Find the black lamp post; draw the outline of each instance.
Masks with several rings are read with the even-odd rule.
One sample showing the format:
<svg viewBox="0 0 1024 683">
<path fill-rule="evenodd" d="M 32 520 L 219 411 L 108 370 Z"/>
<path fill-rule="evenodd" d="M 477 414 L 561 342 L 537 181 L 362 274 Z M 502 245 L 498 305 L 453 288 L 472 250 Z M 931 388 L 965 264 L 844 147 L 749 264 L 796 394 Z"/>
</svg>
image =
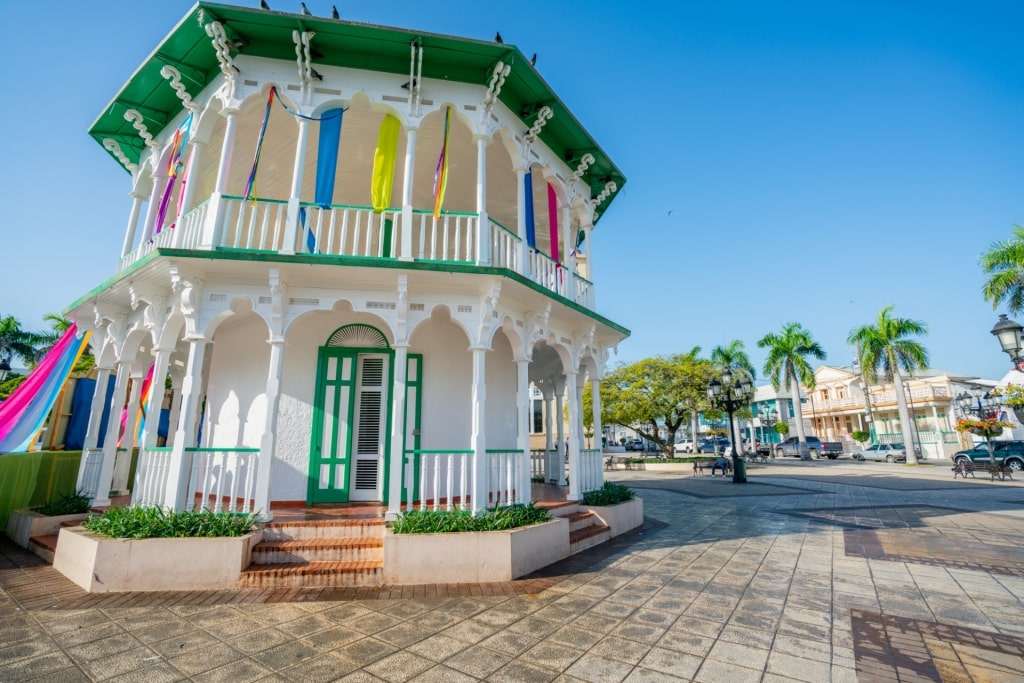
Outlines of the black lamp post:
<svg viewBox="0 0 1024 683">
<path fill-rule="evenodd" d="M 1000 314 L 997 322 L 991 332 L 998 340 L 1003 351 L 1009 355 L 1014 368 L 1019 369 L 1024 359 L 1024 344 L 1022 344 L 1022 332 L 1024 328 L 1017 322 L 1009 319 L 1005 314 Z"/>
<path fill-rule="evenodd" d="M 765 430 L 771 430 L 777 422 L 778 418 L 778 411 L 773 408 L 770 409 L 765 407 L 759 417 L 762 428 L 762 438 L 768 443 L 772 443 L 770 436 L 766 435 Z"/>
<path fill-rule="evenodd" d="M 11 370 L 10 361 L 10 357 L 4 357 L 0 359 L 0 382 L 5 381 L 9 374 Z"/>
<path fill-rule="evenodd" d="M 970 393 L 962 392 L 954 398 L 957 407 L 964 416 L 972 415 L 981 420 L 991 419 L 993 414 L 997 415 L 1001 406 L 1000 401 L 988 392 L 983 393 L 979 390 L 975 390 Z M 981 434 L 985 437 L 991 465 L 995 465 L 994 450 L 991 440 L 992 430 L 984 429 Z"/>
<path fill-rule="evenodd" d="M 724 410 L 728 416 L 730 436 L 732 447 L 733 483 L 746 483 L 745 468 L 742 474 L 740 464 L 733 420 L 733 413 L 743 406 L 748 404 L 753 391 L 752 383 L 749 378 L 745 376 L 734 382 L 730 371 L 726 369 L 722 374 L 721 381 L 712 378 L 707 387 L 707 394 L 713 407 L 718 410 Z"/>
</svg>

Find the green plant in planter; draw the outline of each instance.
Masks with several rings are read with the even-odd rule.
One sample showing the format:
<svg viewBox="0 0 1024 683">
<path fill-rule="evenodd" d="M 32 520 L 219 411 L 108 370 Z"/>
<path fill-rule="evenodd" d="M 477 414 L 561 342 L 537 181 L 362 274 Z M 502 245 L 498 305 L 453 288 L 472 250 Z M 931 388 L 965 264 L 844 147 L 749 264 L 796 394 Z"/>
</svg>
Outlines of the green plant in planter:
<svg viewBox="0 0 1024 683">
<path fill-rule="evenodd" d="M 251 532 L 256 522 L 257 514 L 217 513 L 208 510 L 194 511 L 168 512 L 156 507 L 130 507 L 113 507 L 102 514 L 92 516 L 82 524 L 89 531 L 109 537 L 137 539 L 152 538 L 192 538 L 239 537 Z"/>
<path fill-rule="evenodd" d="M 584 505 L 593 506 L 607 506 L 614 505 L 634 499 L 636 495 L 634 491 L 623 485 L 606 481 L 601 489 L 585 492 L 582 501 Z"/>
<path fill-rule="evenodd" d="M 866 431 L 853 431 L 850 436 L 853 440 L 859 443 L 864 443 L 870 439 L 870 433 Z"/>
<path fill-rule="evenodd" d="M 529 505 L 515 505 L 491 509 L 475 516 L 468 510 L 412 510 L 398 516 L 393 524 L 392 531 L 396 534 L 417 534 L 471 532 L 478 531 L 499 531 L 537 524 L 551 520 L 547 509 L 535 507 L 531 502 Z"/>
<path fill-rule="evenodd" d="M 1005 386 L 993 388 L 989 393 L 994 396 L 1001 396 L 1003 404 L 1015 408 L 1019 408 L 1024 407 L 1024 386 L 1010 383 Z"/>
<path fill-rule="evenodd" d="M 789 427 L 788 423 L 784 422 L 777 422 L 773 428 L 780 436 L 785 437 L 789 431 Z"/>
<path fill-rule="evenodd" d="M 89 511 L 91 499 L 87 494 L 81 491 L 78 491 L 72 494 L 65 494 L 41 506 L 32 509 L 33 511 L 46 516 L 61 516 L 85 513 Z"/>
</svg>

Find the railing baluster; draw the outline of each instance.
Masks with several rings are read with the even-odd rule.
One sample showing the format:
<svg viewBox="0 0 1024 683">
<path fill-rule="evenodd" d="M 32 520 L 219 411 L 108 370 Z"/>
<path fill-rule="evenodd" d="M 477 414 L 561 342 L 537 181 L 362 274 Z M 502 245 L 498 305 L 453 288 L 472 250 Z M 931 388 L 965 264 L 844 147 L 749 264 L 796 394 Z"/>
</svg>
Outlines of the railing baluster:
<svg viewBox="0 0 1024 683">
<path fill-rule="evenodd" d="M 447 492 L 447 500 L 445 509 L 449 511 L 453 509 L 454 487 L 454 476 L 455 454 L 449 454 L 446 456 L 447 470 L 446 484 Z"/>
</svg>

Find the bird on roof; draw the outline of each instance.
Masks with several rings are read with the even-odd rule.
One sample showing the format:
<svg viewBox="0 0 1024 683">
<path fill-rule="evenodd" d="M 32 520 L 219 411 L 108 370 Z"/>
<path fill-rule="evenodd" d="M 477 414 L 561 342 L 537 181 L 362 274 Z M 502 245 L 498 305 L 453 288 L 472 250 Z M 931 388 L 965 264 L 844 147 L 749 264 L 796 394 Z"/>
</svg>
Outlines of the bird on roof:
<svg viewBox="0 0 1024 683">
<path fill-rule="evenodd" d="M 537 58 L 537 54 L 535 53 L 534 52 L 529 62 L 531 67 L 535 67 L 536 65 Z"/>
<path fill-rule="evenodd" d="M 496 32 L 494 40 L 496 43 L 503 44 L 503 40 L 501 35 L 500 32 Z"/>
<path fill-rule="evenodd" d="M 340 19 L 340 15 L 335 5 L 332 5 L 332 19 L 336 20 Z"/>
<path fill-rule="evenodd" d="M 416 87 L 417 83 L 417 79 L 413 79 L 411 82 L 407 82 L 401 85 L 401 88 L 404 89 L 409 90 L 411 85 L 412 87 Z"/>
<path fill-rule="evenodd" d="M 311 67 L 310 68 L 310 73 L 312 77 L 319 81 L 323 81 L 323 76 L 318 71 Z"/>
<path fill-rule="evenodd" d="M 260 0 L 260 5 L 261 9 L 265 10 L 269 10 L 271 9 L 269 5 L 266 1 L 267 0 Z"/>
<path fill-rule="evenodd" d="M 303 16 L 312 16 L 311 12 L 308 9 L 304 2 L 300 2 L 301 8 L 301 12 Z"/>
</svg>

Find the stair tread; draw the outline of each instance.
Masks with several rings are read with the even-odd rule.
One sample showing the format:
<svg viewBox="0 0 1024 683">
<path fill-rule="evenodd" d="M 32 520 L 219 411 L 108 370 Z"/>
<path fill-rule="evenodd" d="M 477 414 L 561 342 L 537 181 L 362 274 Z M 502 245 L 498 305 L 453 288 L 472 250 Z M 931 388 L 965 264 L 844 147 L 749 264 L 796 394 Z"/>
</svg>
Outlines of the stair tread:
<svg viewBox="0 0 1024 683">
<path fill-rule="evenodd" d="M 571 522 L 580 521 L 589 518 L 596 518 L 596 514 L 592 512 L 588 511 L 578 511 L 563 517 Z"/>
<path fill-rule="evenodd" d="M 570 544 L 577 542 L 584 539 L 610 531 L 609 527 L 602 524 L 597 524 L 570 532 Z"/>
<path fill-rule="evenodd" d="M 283 529 L 293 527 L 305 527 L 309 528 L 324 527 L 376 526 L 385 527 L 385 521 L 383 517 L 375 518 L 363 518 L 331 520 L 303 520 L 274 522 L 272 521 L 265 524 L 263 528 L 270 529 Z"/>
<path fill-rule="evenodd" d="M 262 541 L 253 547 L 253 552 L 290 551 L 313 549 L 362 548 L 383 547 L 383 538 L 367 537 L 317 537 L 319 538 L 270 540 Z"/>
<path fill-rule="evenodd" d="M 54 550 L 57 545 L 58 535 L 52 535 L 36 536 L 29 538 L 29 545 L 35 545 Z"/>
<path fill-rule="evenodd" d="M 383 561 L 310 561 L 259 565 L 251 565 L 242 572 L 243 576 L 256 574 L 274 576 L 324 574 L 344 573 L 376 570 L 382 568 Z"/>
</svg>

